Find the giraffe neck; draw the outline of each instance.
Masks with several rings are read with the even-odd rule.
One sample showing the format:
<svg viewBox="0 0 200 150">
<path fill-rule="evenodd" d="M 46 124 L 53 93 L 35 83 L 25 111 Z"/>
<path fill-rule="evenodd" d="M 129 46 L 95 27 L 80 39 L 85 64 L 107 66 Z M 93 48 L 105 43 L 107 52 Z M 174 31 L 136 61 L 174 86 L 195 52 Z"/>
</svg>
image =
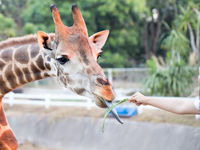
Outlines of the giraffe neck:
<svg viewBox="0 0 200 150">
<path fill-rule="evenodd" d="M 14 48 L 10 48 L 4 49 L 0 51 L 0 97 L 20 86 L 33 81 L 38 80 L 52 76 L 52 69 L 50 61 L 52 59 L 39 50 L 39 46 L 36 44 L 32 44 L 30 45 L 23 45 L 19 47 Z"/>
<path fill-rule="evenodd" d="M 3 107 L 1 102 L 1 98 L 0 101 L 0 150 L 17 150 L 18 145 L 17 142 L 16 138 L 13 132 L 8 123 Z"/>
</svg>

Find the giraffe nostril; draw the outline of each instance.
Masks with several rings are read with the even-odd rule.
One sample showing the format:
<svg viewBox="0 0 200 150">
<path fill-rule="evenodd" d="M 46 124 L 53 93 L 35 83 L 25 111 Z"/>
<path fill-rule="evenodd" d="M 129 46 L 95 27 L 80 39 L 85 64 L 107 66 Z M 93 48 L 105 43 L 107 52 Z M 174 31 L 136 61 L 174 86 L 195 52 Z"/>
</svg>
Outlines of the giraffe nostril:
<svg viewBox="0 0 200 150">
<path fill-rule="evenodd" d="M 102 85 L 110 85 L 109 81 L 108 80 L 108 79 L 105 80 L 101 78 L 97 78 L 97 82 L 101 84 Z"/>
</svg>

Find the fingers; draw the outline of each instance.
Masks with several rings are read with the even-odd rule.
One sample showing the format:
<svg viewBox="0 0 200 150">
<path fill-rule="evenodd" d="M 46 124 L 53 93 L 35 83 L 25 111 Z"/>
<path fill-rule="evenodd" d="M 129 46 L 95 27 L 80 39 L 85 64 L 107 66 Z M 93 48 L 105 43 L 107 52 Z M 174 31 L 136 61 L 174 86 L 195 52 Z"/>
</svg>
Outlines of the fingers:
<svg viewBox="0 0 200 150">
<path fill-rule="evenodd" d="M 131 99 L 128 101 L 133 102 L 133 100 L 136 100 L 137 96 L 141 93 L 137 92 L 136 93 L 132 95 Z"/>
<path fill-rule="evenodd" d="M 135 92 L 137 93 L 134 93 L 132 97 L 135 97 L 141 93 L 139 92 Z"/>
<path fill-rule="evenodd" d="M 134 103 L 138 106 L 139 106 L 144 103 L 143 102 L 144 95 L 143 95 L 139 92 L 137 92 L 134 94 L 133 95 L 129 101 L 129 102 L 133 102 Z"/>
<path fill-rule="evenodd" d="M 134 103 L 138 106 L 139 106 L 143 103 Z"/>
<path fill-rule="evenodd" d="M 135 99 L 135 98 L 138 94 L 140 92 L 137 92 L 133 94 L 131 98 L 131 99 Z"/>
<path fill-rule="evenodd" d="M 133 102 L 134 103 L 138 106 L 139 106 L 143 103 L 138 102 L 135 100 L 129 100 L 129 102 Z"/>
<path fill-rule="evenodd" d="M 133 99 L 129 99 L 130 104 L 131 102 L 135 102 L 135 100 Z"/>
<path fill-rule="evenodd" d="M 138 103 L 137 100 L 132 97 L 129 101 L 131 104 L 131 102 L 137 104 L 135 105 L 139 105 L 139 101 Z"/>
</svg>

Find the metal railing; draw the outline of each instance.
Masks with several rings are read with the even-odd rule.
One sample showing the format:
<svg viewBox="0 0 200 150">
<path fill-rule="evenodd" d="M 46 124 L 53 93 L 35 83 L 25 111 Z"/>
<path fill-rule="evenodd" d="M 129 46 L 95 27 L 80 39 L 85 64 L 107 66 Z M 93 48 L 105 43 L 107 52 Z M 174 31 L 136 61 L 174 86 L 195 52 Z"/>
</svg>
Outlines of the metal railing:
<svg viewBox="0 0 200 150">
<path fill-rule="evenodd" d="M 116 72 L 148 72 L 151 70 L 148 68 L 105 68 L 103 69 L 106 74 L 107 72 L 108 79 L 112 84 L 113 81 L 113 73 Z"/>
<path fill-rule="evenodd" d="M 112 83 L 114 88 L 128 88 L 143 89 L 143 80 L 148 76 L 149 72 L 150 69 L 148 68 L 105 68 L 103 69 L 110 82 Z M 56 86 L 59 87 L 59 85 L 56 78 L 48 78 L 48 79 L 36 81 L 30 84 L 28 84 L 29 88 L 31 84 L 31 87 L 44 87 L 46 88 L 51 87 L 51 88 Z"/>
</svg>

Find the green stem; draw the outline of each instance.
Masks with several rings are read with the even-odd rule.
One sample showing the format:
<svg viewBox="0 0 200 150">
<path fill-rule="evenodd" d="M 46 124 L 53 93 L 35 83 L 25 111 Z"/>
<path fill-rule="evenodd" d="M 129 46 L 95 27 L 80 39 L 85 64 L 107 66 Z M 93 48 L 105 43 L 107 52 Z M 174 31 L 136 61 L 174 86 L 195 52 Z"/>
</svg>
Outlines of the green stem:
<svg viewBox="0 0 200 150">
<path fill-rule="evenodd" d="M 105 114 L 102 125 L 102 132 L 104 132 L 104 128 L 105 120 L 112 109 L 116 107 L 118 105 L 125 102 L 129 101 L 128 97 L 127 99 L 124 99 L 115 104 L 108 109 Z"/>
</svg>

